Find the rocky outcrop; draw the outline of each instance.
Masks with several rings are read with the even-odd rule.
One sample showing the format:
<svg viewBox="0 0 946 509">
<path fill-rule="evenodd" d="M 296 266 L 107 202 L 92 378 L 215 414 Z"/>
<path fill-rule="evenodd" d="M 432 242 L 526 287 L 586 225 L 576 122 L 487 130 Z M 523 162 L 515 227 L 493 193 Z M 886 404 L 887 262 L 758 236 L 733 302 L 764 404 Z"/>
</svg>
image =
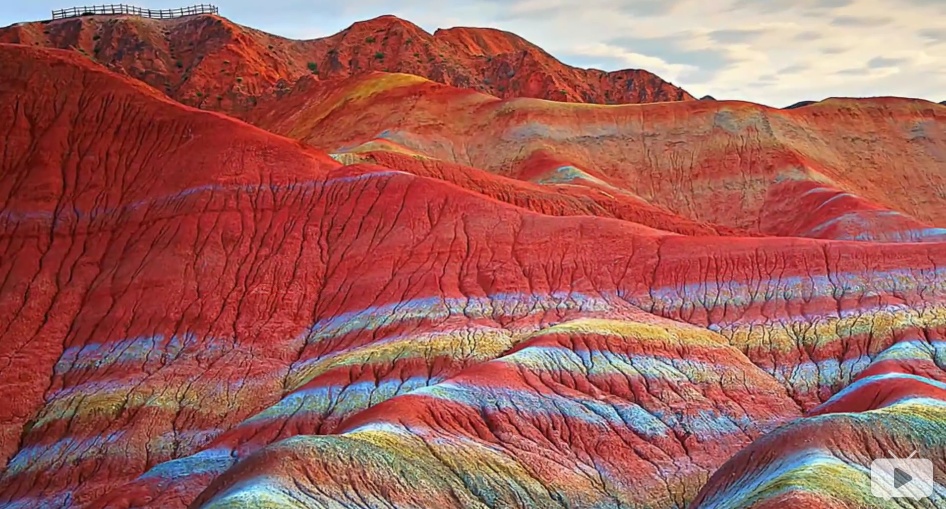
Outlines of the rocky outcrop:
<svg viewBox="0 0 946 509">
<path fill-rule="evenodd" d="M 514 34 L 493 29 L 465 28 L 438 30 L 432 35 L 412 23 L 389 15 L 357 23 L 333 36 L 305 41 L 291 40 L 235 24 L 219 16 L 206 15 L 170 20 L 154 20 L 125 16 L 93 16 L 48 22 L 20 24 L 0 30 L 0 42 L 76 50 L 95 61 L 147 83 L 182 103 L 235 114 L 253 109 L 259 96 L 284 90 L 304 75 L 327 80 L 376 71 L 409 73 L 454 86 L 482 91 L 501 98 L 531 97 L 570 102 L 609 104 L 694 100 L 687 92 L 644 70 L 623 70 L 612 72 L 571 67 Z"/>
</svg>

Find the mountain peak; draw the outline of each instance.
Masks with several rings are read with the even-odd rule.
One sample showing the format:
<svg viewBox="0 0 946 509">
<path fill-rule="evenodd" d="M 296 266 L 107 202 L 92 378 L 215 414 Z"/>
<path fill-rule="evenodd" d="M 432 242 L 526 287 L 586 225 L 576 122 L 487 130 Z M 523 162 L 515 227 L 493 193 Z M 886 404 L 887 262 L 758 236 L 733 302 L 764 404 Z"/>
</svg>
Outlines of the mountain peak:
<svg viewBox="0 0 946 509">
<path fill-rule="evenodd" d="M 434 37 L 472 55 L 481 56 L 493 56 L 501 54 L 518 52 L 526 50 L 536 50 L 544 52 L 537 46 L 523 38 L 513 33 L 493 28 L 459 27 L 438 29 L 434 33 Z"/>
<path fill-rule="evenodd" d="M 34 23 L 0 29 L 0 42 L 6 42 L 74 50 L 115 71 L 137 78 L 184 104 L 239 115 L 252 109 L 263 96 L 282 93 L 306 75 L 323 81 L 376 71 L 414 74 L 448 85 L 475 90 L 502 98 L 529 97 L 558 101 L 609 104 L 694 100 L 689 93 L 644 70 L 604 71 L 571 67 L 518 35 L 494 28 L 461 27 L 438 29 L 432 35 L 413 23 L 390 14 L 356 22 L 334 35 L 312 40 L 292 40 L 239 25 L 219 16 L 205 15 L 170 20 L 143 20 L 127 16 L 100 16 L 49 23 Z"/>
<path fill-rule="evenodd" d="M 405 28 L 412 31 L 425 32 L 421 27 L 409 21 L 393 15 L 386 14 L 372 18 L 355 22 L 343 31 L 382 31 L 397 27 Z"/>
</svg>

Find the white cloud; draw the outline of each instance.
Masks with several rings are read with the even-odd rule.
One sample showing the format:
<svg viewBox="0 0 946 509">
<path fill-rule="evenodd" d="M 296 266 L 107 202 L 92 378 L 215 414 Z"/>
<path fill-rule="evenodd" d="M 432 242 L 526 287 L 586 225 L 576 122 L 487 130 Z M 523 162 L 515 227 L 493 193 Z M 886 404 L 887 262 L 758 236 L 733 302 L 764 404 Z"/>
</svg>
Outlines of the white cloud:
<svg viewBox="0 0 946 509">
<path fill-rule="evenodd" d="M 669 81 L 675 82 L 679 81 L 680 77 L 698 70 L 695 66 L 684 64 L 676 64 L 670 63 L 657 56 L 646 55 L 630 51 L 624 48 L 603 43 L 581 44 L 568 54 L 585 59 L 589 62 L 589 66 L 599 68 L 608 67 L 608 62 L 620 62 L 622 68 L 646 69 Z"/>
</svg>

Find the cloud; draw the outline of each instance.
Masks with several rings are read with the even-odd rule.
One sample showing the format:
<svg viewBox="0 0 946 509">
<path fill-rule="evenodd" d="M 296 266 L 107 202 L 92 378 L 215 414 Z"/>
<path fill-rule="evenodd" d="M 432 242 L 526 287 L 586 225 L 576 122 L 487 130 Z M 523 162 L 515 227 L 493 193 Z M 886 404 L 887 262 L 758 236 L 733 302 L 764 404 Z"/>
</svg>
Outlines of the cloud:
<svg viewBox="0 0 946 509">
<path fill-rule="evenodd" d="M 813 41 L 825 38 L 825 33 L 819 31 L 811 30 L 805 30 L 795 34 L 792 39 L 796 41 Z"/>
<path fill-rule="evenodd" d="M 925 8 L 930 8 L 939 12 L 946 14 L 946 3 L 941 0 L 902 0 L 906 3 L 910 5 Z"/>
<path fill-rule="evenodd" d="M 636 0 L 632 2 L 611 2 L 616 10 L 623 14 L 640 17 L 650 17 L 667 15 L 672 13 L 685 3 L 677 0 Z"/>
<path fill-rule="evenodd" d="M 844 15 L 832 18 L 831 25 L 839 27 L 876 28 L 886 26 L 893 22 L 893 18 L 881 16 L 865 16 Z"/>
<path fill-rule="evenodd" d="M 878 68 L 895 67 L 903 64 L 909 62 L 909 59 L 905 58 L 890 58 L 878 56 L 873 58 L 868 61 L 867 66 L 871 68 Z"/>
<path fill-rule="evenodd" d="M 748 10 L 756 13 L 767 14 L 774 14 L 794 10 L 812 15 L 825 11 L 849 6 L 855 2 L 855 0 L 767 0 L 763 1 L 757 0 L 734 0 L 731 4 L 729 10 L 731 12 Z"/>
<path fill-rule="evenodd" d="M 936 28 L 925 28 L 918 31 L 918 33 L 922 38 L 927 39 L 934 44 L 946 42 L 946 27 L 938 27 Z"/>
<path fill-rule="evenodd" d="M 816 4 L 813 6 L 817 9 L 836 9 L 853 5 L 855 4 L 855 0 L 821 0 L 814 3 Z"/>
<path fill-rule="evenodd" d="M 714 30 L 708 34 L 713 41 L 722 44 L 741 44 L 750 42 L 756 39 L 765 33 L 765 29 L 725 29 L 721 30 Z"/>
<path fill-rule="evenodd" d="M 711 79 L 715 73 L 739 61 L 739 57 L 733 54 L 725 47 L 715 47 L 711 45 L 702 45 L 698 43 L 696 33 L 682 32 L 677 34 L 655 37 L 623 36 L 608 40 L 606 44 L 616 47 L 624 48 L 639 54 L 655 56 L 670 64 L 679 66 L 683 73 L 681 77 L 703 81 Z"/>
<path fill-rule="evenodd" d="M 836 71 L 836 75 L 851 76 L 864 76 L 870 74 L 870 69 L 866 68 L 847 68 L 849 69 L 844 69 Z"/>
<path fill-rule="evenodd" d="M 794 74 L 799 73 L 808 70 L 810 67 L 810 65 L 806 63 L 799 63 L 797 64 L 793 64 L 782 68 L 777 71 L 777 75 Z"/>
<path fill-rule="evenodd" d="M 902 0 L 892 9 L 890 0 L 614 0 L 473 0 L 439 3 L 428 0 L 363 0 L 355 3 L 320 0 L 267 0 L 264 10 L 256 0 L 218 0 L 223 14 L 236 22 L 292 38 L 324 37 L 350 26 L 353 22 L 389 13 L 408 19 L 428 31 L 456 25 L 493 27 L 516 33 L 568 64 L 606 69 L 643 68 L 681 86 L 697 97 L 709 94 L 719 99 L 739 99 L 779 105 L 832 96 L 881 95 L 917 96 L 940 100 L 946 87 L 946 68 L 941 55 L 946 53 L 946 0 Z M 59 8 L 62 0 L 33 0 L 10 3 L 0 10 L 0 25 L 48 17 L 50 9 Z M 147 0 L 150 8 L 179 7 L 180 0 Z"/>
<path fill-rule="evenodd" d="M 684 76 L 700 70 L 690 64 L 670 62 L 660 57 L 627 50 L 620 46 L 600 43 L 579 46 L 566 56 L 579 63 L 584 63 L 583 67 L 587 67 L 613 70 L 624 69 L 643 69 L 654 73 L 672 82 L 677 82 Z"/>
</svg>

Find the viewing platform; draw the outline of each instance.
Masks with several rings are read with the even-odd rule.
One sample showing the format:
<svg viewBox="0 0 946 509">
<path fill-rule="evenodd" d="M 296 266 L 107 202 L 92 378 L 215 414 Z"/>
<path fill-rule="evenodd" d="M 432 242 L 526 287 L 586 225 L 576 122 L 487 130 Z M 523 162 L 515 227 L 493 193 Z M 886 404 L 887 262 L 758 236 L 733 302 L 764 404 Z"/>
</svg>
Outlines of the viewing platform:
<svg viewBox="0 0 946 509">
<path fill-rule="evenodd" d="M 153 19 L 170 19 L 205 14 L 218 14 L 219 10 L 216 6 L 208 4 L 201 4 L 193 6 L 174 9 L 145 9 L 134 6 L 122 4 L 105 4 L 99 5 L 75 7 L 52 11 L 52 19 L 56 20 L 77 17 L 99 15 L 130 15 Z"/>
</svg>

